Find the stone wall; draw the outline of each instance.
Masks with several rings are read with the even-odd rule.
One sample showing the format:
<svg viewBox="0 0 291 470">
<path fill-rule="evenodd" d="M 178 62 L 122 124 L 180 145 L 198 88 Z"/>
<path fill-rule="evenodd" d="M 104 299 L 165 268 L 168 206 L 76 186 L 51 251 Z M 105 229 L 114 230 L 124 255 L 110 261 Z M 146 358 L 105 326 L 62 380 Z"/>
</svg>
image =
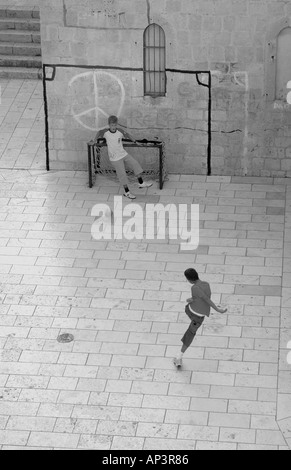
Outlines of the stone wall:
<svg viewBox="0 0 291 470">
<path fill-rule="evenodd" d="M 86 143 L 106 122 L 106 114 L 119 114 L 121 123 L 137 138 L 158 137 L 166 141 L 168 167 L 171 172 L 205 174 L 207 170 L 208 124 L 208 89 L 197 82 L 196 75 L 167 72 L 167 96 L 156 99 L 143 96 L 143 32 L 149 23 L 156 22 L 164 28 L 167 40 L 167 68 L 186 71 L 211 71 L 211 95 L 212 99 L 211 170 L 214 175 L 291 176 L 291 107 L 285 98 L 279 101 L 273 100 L 272 91 L 275 87 L 274 64 L 276 60 L 276 36 L 283 27 L 291 26 L 291 1 L 270 0 L 64 0 L 40 0 L 42 29 L 43 63 L 57 65 L 55 80 L 47 83 L 51 168 L 86 168 Z M 207 86 L 208 74 L 199 74 L 198 79 Z M 116 67 L 140 70 L 116 70 Z M 102 72 L 97 66 L 107 67 Z"/>
<path fill-rule="evenodd" d="M 2 7 L 4 6 L 10 9 L 21 7 L 26 7 L 24 8 L 33 7 L 38 7 L 39 5 L 40 0 L 0 0 L 0 6 Z"/>
</svg>

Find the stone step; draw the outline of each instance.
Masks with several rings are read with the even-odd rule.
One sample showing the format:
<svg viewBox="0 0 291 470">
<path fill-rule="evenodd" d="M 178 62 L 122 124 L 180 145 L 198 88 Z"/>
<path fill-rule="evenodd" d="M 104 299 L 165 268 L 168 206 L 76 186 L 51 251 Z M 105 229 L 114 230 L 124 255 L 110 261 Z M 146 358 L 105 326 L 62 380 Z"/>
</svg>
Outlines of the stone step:
<svg viewBox="0 0 291 470">
<path fill-rule="evenodd" d="M 38 68 L 32 68 L 10 67 L 0 67 L 0 78 L 5 79 L 42 79 L 42 69 Z"/>
<path fill-rule="evenodd" d="M 23 56 L 10 55 L 12 56 L 6 55 L 0 55 L 0 66 L 3 67 L 16 67 L 37 68 L 41 68 L 42 66 L 42 62 L 40 57 L 32 56 Z"/>
<path fill-rule="evenodd" d="M 1 30 L 0 33 L 0 42 L 27 43 L 40 43 L 41 41 L 40 33 L 31 31 L 5 30 Z"/>
<path fill-rule="evenodd" d="M 32 18 L 27 19 L 11 18 L 0 18 L 0 30 L 13 30 L 40 31 L 40 22 L 38 19 Z"/>
<path fill-rule="evenodd" d="M 26 6 L 14 6 L 11 9 L 11 5 L 0 5 L 0 17 L 3 18 L 35 18 L 39 19 L 40 17 L 39 7 L 30 6 L 24 7 Z"/>
<path fill-rule="evenodd" d="M 36 43 L 26 43 L 0 42 L 0 55 L 4 55 L 31 56 L 41 56 L 41 45 Z"/>
</svg>

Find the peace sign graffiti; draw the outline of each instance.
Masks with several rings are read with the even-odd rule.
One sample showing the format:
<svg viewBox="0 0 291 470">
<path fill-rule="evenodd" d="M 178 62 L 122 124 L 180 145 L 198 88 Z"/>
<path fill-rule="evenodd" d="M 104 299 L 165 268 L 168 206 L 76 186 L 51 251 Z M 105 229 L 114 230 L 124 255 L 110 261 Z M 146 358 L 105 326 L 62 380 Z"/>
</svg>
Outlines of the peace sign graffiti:
<svg viewBox="0 0 291 470">
<path fill-rule="evenodd" d="M 91 131 L 97 131 L 105 127 L 105 125 L 101 126 L 101 118 L 106 119 L 113 114 L 120 117 L 125 101 L 125 89 L 121 80 L 113 74 L 105 71 L 91 71 L 79 74 L 69 81 L 69 86 L 73 99 L 73 103 L 71 107 L 73 117 L 81 126 Z"/>
</svg>

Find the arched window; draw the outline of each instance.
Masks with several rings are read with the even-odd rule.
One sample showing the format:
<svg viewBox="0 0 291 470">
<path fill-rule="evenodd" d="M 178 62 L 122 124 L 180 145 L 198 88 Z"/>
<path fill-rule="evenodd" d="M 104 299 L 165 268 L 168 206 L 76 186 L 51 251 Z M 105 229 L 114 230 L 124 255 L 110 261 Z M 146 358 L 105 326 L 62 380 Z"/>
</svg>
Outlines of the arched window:
<svg viewBox="0 0 291 470">
<path fill-rule="evenodd" d="M 157 97 L 166 95 L 166 39 L 164 30 L 158 24 L 151 24 L 146 29 L 144 33 L 144 95 L 147 96 Z"/>
<path fill-rule="evenodd" d="M 287 27 L 282 30 L 279 35 L 277 41 L 277 49 L 276 72 L 276 100 L 286 100 L 287 91 L 287 84 L 291 79 L 291 27 Z"/>
</svg>

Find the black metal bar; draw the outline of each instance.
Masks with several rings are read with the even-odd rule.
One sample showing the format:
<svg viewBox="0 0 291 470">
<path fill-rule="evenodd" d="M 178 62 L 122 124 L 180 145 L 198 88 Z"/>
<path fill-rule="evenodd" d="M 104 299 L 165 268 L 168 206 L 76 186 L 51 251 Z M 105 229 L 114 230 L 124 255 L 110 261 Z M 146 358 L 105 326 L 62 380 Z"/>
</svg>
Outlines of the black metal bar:
<svg viewBox="0 0 291 470">
<path fill-rule="evenodd" d="M 201 82 L 198 75 L 199 75 L 197 72 L 196 77 L 197 83 L 202 86 L 209 88 L 209 84 L 205 84 Z"/>
<path fill-rule="evenodd" d="M 208 168 L 208 176 L 210 176 L 212 172 L 212 143 L 212 79 L 211 72 L 209 72 L 209 92 L 208 113 L 208 158 L 207 162 Z"/>
<path fill-rule="evenodd" d="M 148 143 L 149 144 L 153 144 L 149 146 L 151 147 L 156 147 L 160 145 L 161 143 L 161 141 L 155 140 L 148 140 L 145 142 L 141 140 L 137 140 L 136 142 L 140 143 L 145 145 L 145 148 L 149 147 Z M 134 147 L 138 146 L 132 141 L 128 140 L 127 140 L 123 140 L 123 146 Z M 98 143 L 96 146 L 97 150 L 99 146 L 99 148 L 105 147 L 108 145 L 105 143 Z"/>
<path fill-rule="evenodd" d="M 147 51 L 146 46 L 146 37 L 148 29 L 149 28 L 147 28 L 144 33 L 143 48 L 144 53 L 143 60 L 143 64 L 144 64 L 143 68 L 144 84 L 143 83 L 144 89 L 144 96 L 146 93 L 146 81 L 147 75 L 146 58 Z"/>
<path fill-rule="evenodd" d="M 208 111 L 208 137 L 207 158 L 207 175 L 210 176 L 212 168 L 211 169 L 212 159 L 212 79 L 211 72 L 207 72 L 208 78 L 208 84 L 206 84 L 202 83 L 199 77 L 199 74 L 203 72 L 197 72 L 196 75 L 196 79 L 198 84 L 202 86 L 207 87 L 209 90 Z"/>
<path fill-rule="evenodd" d="M 167 78 L 165 70 L 166 69 L 167 59 L 167 48 L 165 31 L 163 29 L 163 44 L 164 48 L 163 51 L 164 55 L 163 70 L 163 91 L 164 95 L 166 95 L 167 89 Z"/>
<path fill-rule="evenodd" d="M 154 70 L 154 93 L 156 93 L 156 52 L 154 48 L 153 53 L 153 57 L 154 63 L 153 61 L 154 68 L 153 66 Z M 154 45 L 156 45 L 156 25 L 154 25 Z"/>
<path fill-rule="evenodd" d="M 96 170 L 100 170 L 101 166 L 101 148 L 100 146 L 96 146 L 95 149 L 95 160 Z"/>
<path fill-rule="evenodd" d="M 162 145 L 160 145 L 159 150 L 159 174 L 160 190 L 164 189 L 163 188 L 163 150 Z"/>
<path fill-rule="evenodd" d="M 168 72 L 177 73 L 181 73 L 194 75 L 201 74 L 208 74 L 210 73 L 209 70 L 203 71 L 204 70 L 198 71 L 187 70 L 179 69 L 172 69 L 166 68 L 167 73 Z"/>
<path fill-rule="evenodd" d="M 48 81 L 54 81 L 56 73 L 56 66 L 52 65 L 54 66 L 50 66 L 52 69 L 52 75 L 49 79 L 46 75 L 46 72 L 45 75 L 45 80 Z"/>
<path fill-rule="evenodd" d="M 88 166 L 89 184 L 89 188 L 92 188 L 93 184 L 92 169 L 92 144 L 90 143 L 89 142 L 87 146 L 88 148 Z"/>
<path fill-rule="evenodd" d="M 161 71 L 162 65 L 162 61 L 161 54 L 162 48 L 161 43 L 162 45 L 161 36 L 162 32 L 160 28 L 159 33 L 159 47 L 160 45 L 159 52 L 159 93 L 163 92 L 162 91 L 162 85 L 161 87 L 162 82 L 162 69 Z"/>
<path fill-rule="evenodd" d="M 89 65 L 77 64 L 44 64 L 42 65 L 46 67 L 67 68 L 72 68 L 93 69 L 97 69 L 104 70 L 108 69 L 112 70 L 131 71 L 143 71 L 143 69 L 141 68 L 124 67 L 112 66 Z"/>
<path fill-rule="evenodd" d="M 46 158 L 46 170 L 48 171 L 50 170 L 49 151 L 49 133 L 48 112 L 47 92 L 46 83 L 46 75 L 45 66 L 44 64 L 42 69 L 43 71 L 42 83 L 43 81 L 43 95 L 44 105 L 45 125 L 45 138 Z"/>
<path fill-rule="evenodd" d="M 88 65 L 87 65 L 65 64 L 45 64 L 42 66 L 61 68 L 75 68 L 103 70 L 106 69 L 112 70 L 131 71 L 143 71 L 143 68 L 136 68 L 122 67 L 110 66 Z M 167 68 L 166 71 L 175 73 L 179 73 L 192 74 L 192 75 L 206 73 L 204 74 L 209 74 L 209 70 L 193 71 L 193 70 L 171 69 Z"/>
</svg>

